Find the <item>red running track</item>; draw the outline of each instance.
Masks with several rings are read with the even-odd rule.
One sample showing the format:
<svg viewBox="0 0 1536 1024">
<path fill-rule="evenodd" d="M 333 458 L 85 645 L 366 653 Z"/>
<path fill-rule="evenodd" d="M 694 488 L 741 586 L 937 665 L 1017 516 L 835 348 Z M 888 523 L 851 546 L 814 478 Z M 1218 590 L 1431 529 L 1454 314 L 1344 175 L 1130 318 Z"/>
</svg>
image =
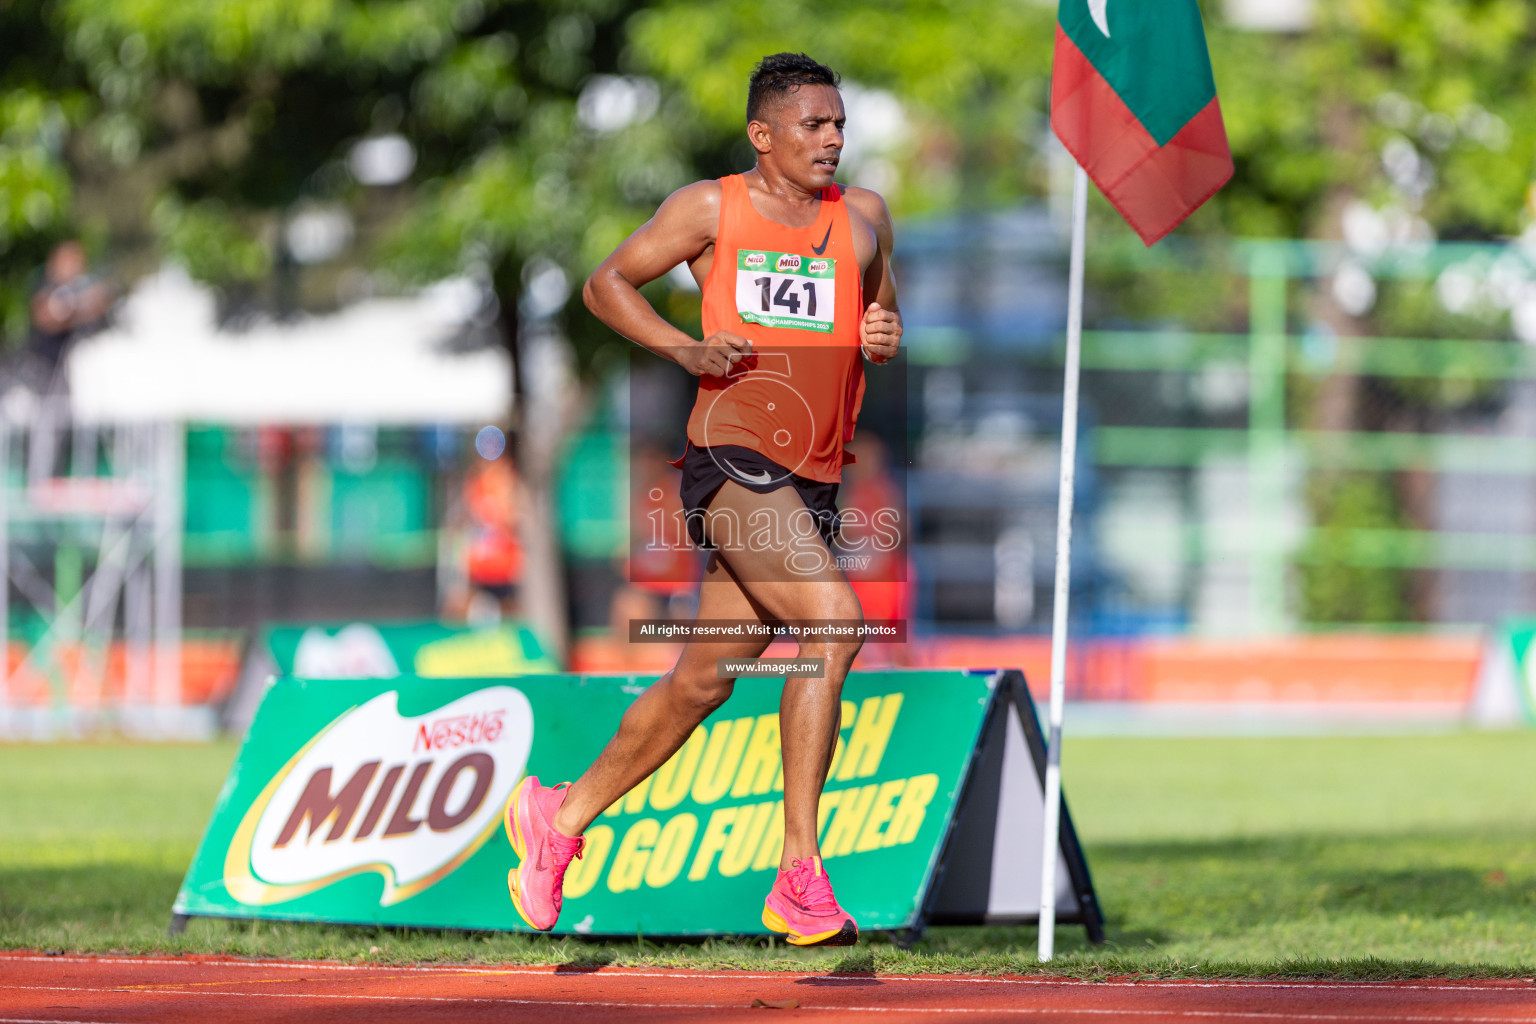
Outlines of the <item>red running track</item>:
<svg viewBox="0 0 1536 1024">
<path fill-rule="evenodd" d="M 838 975 L 611 968 L 487 967 L 399 967 L 205 957 L 153 958 L 57 956 L 0 952 L 0 1024 L 173 1024 L 214 1021 L 223 1024 L 289 1021 L 323 1024 L 447 1021 L 579 1021 L 864 1020 L 889 1024 L 914 1021 L 1119 1022 L 1130 1024 L 1210 1024 L 1214 1022 L 1338 1022 L 1342 1024 L 1423 1024 L 1536 1022 L 1536 985 L 1529 979 L 1512 981 L 1365 983 L 1214 981 L 1076 981 L 1028 977 Z M 753 1008 L 753 1001 L 799 1004 L 794 1008 Z"/>
</svg>

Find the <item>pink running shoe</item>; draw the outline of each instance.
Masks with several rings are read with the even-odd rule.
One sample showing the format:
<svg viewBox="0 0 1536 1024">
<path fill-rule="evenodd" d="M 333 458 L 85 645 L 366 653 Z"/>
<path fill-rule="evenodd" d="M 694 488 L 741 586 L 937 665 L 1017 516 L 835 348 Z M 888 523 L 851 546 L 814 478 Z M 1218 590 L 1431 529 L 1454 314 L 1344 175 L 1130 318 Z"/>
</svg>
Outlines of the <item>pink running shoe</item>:
<svg viewBox="0 0 1536 1024">
<path fill-rule="evenodd" d="M 819 856 L 807 860 L 793 860 L 789 870 L 780 870 L 765 903 L 762 917 L 763 925 L 773 931 L 786 934 L 788 943 L 803 946 L 822 945 L 833 946 L 854 945 L 859 931 L 856 922 L 837 902 Z"/>
<path fill-rule="evenodd" d="M 514 790 L 505 815 L 505 827 L 508 838 L 521 861 L 518 867 L 508 871 L 508 885 L 512 901 L 522 918 L 534 929 L 544 931 L 554 927 L 561 911 L 563 879 L 571 861 L 581 856 L 585 841 L 584 837 L 568 837 L 556 831 L 551 824 L 566 795 L 568 782 L 556 787 L 541 787 L 536 776 L 527 776 Z"/>
</svg>

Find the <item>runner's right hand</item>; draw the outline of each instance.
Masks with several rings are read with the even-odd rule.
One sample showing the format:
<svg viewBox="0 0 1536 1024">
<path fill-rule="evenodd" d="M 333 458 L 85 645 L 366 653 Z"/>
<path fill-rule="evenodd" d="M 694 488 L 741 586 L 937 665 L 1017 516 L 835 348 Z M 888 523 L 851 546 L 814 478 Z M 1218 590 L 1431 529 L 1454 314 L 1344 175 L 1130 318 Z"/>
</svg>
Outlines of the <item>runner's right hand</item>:
<svg viewBox="0 0 1536 1024">
<path fill-rule="evenodd" d="M 706 338 L 697 346 L 677 350 L 677 362 L 685 369 L 697 376 L 726 376 L 735 364 L 752 354 L 752 344 L 750 340 L 723 330 L 718 331 Z"/>
</svg>

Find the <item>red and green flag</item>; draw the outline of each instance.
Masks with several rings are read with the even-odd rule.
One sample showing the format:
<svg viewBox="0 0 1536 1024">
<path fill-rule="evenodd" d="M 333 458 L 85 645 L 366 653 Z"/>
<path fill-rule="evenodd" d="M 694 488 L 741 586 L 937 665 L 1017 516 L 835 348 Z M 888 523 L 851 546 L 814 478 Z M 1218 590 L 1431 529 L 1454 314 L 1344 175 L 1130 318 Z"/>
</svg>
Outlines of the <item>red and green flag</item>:
<svg viewBox="0 0 1536 1024">
<path fill-rule="evenodd" d="M 1210 65 L 1197 0 L 1060 0 L 1052 82 L 1051 117 L 1053 129 L 1072 155 L 1148 246 L 1177 226 L 1232 177 L 1233 166 Z"/>
</svg>

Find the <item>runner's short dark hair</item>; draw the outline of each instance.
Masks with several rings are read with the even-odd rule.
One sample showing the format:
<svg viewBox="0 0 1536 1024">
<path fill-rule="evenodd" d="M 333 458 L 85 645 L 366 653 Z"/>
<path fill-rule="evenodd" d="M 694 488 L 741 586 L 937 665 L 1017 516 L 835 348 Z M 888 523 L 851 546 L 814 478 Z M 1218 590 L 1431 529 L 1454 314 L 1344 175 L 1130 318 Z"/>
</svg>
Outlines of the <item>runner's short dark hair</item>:
<svg viewBox="0 0 1536 1024">
<path fill-rule="evenodd" d="M 802 53 L 782 52 L 764 57 L 753 71 L 749 84 L 747 111 L 747 121 L 760 120 L 766 109 L 773 101 L 790 94 L 805 85 L 822 85 L 838 87 L 841 77 L 833 70 Z"/>
</svg>

